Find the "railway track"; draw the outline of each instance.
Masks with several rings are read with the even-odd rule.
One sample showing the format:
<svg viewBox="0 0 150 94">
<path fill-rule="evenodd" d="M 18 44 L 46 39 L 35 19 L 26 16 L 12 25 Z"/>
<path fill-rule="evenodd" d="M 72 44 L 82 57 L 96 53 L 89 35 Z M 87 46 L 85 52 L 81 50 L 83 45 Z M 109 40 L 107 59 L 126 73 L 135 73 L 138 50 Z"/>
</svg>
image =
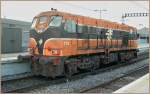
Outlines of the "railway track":
<svg viewBox="0 0 150 94">
<path fill-rule="evenodd" d="M 141 67 L 140 67 L 134 70 L 122 75 L 122 76 L 109 81 L 98 86 L 85 90 L 80 93 L 111 93 L 117 90 L 133 81 L 148 73 L 149 71 L 149 66 L 143 66 Z"/>
<path fill-rule="evenodd" d="M 33 76 L 31 77 L 27 77 L 20 79 L 16 79 L 2 82 L 2 92 L 8 93 L 13 92 L 24 92 L 29 91 L 33 89 L 44 87 L 51 85 L 63 83 L 67 81 L 67 79 L 65 77 L 57 78 L 54 80 L 48 78 L 42 77 L 37 77 Z M 124 63 L 111 66 L 110 65 L 106 66 L 103 68 L 99 69 L 95 71 L 89 72 L 78 74 L 75 75 L 71 77 L 71 81 L 75 80 L 80 79 L 88 75 L 94 75 L 98 73 L 102 73 L 108 71 L 112 71 L 113 69 L 117 69 L 116 68 L 125 66 L 136 63 L 138 61 L 144 60 L 144 59 L 148 58 L 148 54 L 147 56 L 148 53 L 143 53 L 139 55 L 138 58 L 134 59 L 130 61 L 128 62 L 130 63 Z"/>
</svg>

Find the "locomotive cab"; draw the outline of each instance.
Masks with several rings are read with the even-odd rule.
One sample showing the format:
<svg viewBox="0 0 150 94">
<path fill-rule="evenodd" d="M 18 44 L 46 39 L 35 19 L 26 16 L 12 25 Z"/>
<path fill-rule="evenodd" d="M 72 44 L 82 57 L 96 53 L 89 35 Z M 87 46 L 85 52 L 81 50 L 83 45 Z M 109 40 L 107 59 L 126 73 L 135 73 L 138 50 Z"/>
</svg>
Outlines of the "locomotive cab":
<svg viewBox="0 0 150 94">
<path fill-rule="evenodd" d="M 62 16 L 54 15 L 55 16 L 52 16 L 48 17 L 50 16 L 45 16 L 35 17 L 33 20 L 31 27 L 31 29 L 34 29 L 38 32 L 36 33 L 41 33 L 45 32 L 48 28 L 57 28 L 61 27 L 62 23 Z"/>
<path fill-rule="evenodd" d="M 57 43 L 56 39 L 57 40 L 60 38 L 65 38 L 73 36 L 75 36 L 76 28 L 77 25 L 76 24 L 73 20 L 69 20 L 64 17 L 63 15 L 57 14 L 57 12 L 51 12 L 54 14 L 41 14 L 38 16 L 34 17 L 33 21 L 32 22 L 30 33 L 30 38 L 29 45 L 30 53 L 32 54 L 48 56 L 60 56 L 60 54 L 54 54 L 52 53 L 57 53 L 61 51 L 56 51 L 61 48 L 62 48 L 62 43 Z M 70 32 L 74 32 L 74 35 L 73 34 L 69 34 Z"/>
</svg>

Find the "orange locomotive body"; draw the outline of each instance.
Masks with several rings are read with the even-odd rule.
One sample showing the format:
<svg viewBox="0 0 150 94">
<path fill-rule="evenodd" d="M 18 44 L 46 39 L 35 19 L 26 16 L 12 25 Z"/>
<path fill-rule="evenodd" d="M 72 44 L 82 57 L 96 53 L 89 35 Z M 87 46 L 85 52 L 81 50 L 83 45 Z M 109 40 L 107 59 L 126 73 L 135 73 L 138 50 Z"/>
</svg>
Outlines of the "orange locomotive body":
<svg viewBox="0 0 150 94">
<path fill-rule="evenodd" d="M 120 24 L 100 19 L 96 19 L 88 17 L 62 12 L 57 11 L 55 10 L 51 10 L 53 11 L 43 12 L 38 15 L 33 19 L 33 23 L 31 27 L 30 34 L 29 48 L 32 56 L 32 68 L 33 72 L 37 75 L 42 75 L 55 78 L 54 77 L 66 74 L 67 75 L 71 75 L 78 72 L 83 69 L 93 69 L 99 68 L 99 67 L 102 63 L 105 64 L 116 61 L 120 60 L 123 61 L 136 57 L 137 49 L 137 35 L 136 28 L 124 24 Z"/>
</svg>

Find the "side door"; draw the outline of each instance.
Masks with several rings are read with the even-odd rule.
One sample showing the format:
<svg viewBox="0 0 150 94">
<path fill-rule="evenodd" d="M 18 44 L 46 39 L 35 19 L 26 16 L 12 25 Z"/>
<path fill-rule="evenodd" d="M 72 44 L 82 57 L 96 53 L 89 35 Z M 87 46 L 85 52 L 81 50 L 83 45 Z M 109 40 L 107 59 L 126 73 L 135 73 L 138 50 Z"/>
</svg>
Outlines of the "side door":
<svg viewBox="0 0 150 94">
<path fill-rule="evenodd" d="M 79 25 L 77 25 L 77 48 L 81 50 L 84 50 L 89 48 L 89 39 L 88 30 L 87 26 Z"/>
<path fill-rule="evenodd" d="M 89 40 L 89 48 L 92 49 L 96 49 L 98 45 L 98 37 L 97 32 L 95 27 L 90 27 L 88 28 Z"/>
</svg>

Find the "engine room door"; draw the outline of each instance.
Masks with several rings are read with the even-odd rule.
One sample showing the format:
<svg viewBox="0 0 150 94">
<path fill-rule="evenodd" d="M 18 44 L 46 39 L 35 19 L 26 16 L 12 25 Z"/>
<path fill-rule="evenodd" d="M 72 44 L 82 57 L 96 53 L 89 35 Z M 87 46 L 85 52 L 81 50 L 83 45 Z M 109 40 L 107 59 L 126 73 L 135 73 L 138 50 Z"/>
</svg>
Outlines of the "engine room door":
<svg viewBox="0 0 150 94">
<path fill-rule="evenodd" d="M 78 25 L 77 39 L 77 48 L 80 49 L 85 50 L 83 49 L 88 49 L 89 47 L 89 36 L 87 32 L 87 27 L 79 26 Z"/>
</svg>

